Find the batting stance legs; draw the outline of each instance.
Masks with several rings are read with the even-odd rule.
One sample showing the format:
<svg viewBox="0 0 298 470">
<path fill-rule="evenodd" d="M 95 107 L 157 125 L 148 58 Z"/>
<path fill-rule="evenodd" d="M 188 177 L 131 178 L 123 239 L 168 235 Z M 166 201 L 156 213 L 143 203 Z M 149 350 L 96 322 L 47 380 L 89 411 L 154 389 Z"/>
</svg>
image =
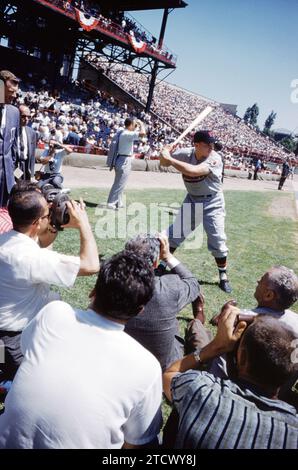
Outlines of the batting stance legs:
<svg viewBox="0 0 298 470">
<path fill-rule="evenodd" d="M 132 157 L 126 157 L 122 156 L 118 155 L 115 165 L 115 177 L 114 182 L 109 194 L 108 201 L 108 205 L 110 205 L 118 208 L 123 207 L 122 199 L 122 195 L 126 185 L 129 175 L 131 171 Z"/>
<path fill-rule="evenodd" d="M 187 195 L 175 220 L 168 230 L 169 241 L 172 253 L 174 252 L 191 232 L 193 232 L 198 225 L 203 222 L 203 227 L 207 236 L 208 249 L 214 257 L 218 267 L 219 273 L 220 287 L 227 292 L 226 284 L 227 278 L 227 259 L 228 249 L 226 243 L 226 236 L 224 227 L 225 213 L 225 205 L 223 193 L 219 192 L 211 197 L 203 197 Z"/>
</svg>

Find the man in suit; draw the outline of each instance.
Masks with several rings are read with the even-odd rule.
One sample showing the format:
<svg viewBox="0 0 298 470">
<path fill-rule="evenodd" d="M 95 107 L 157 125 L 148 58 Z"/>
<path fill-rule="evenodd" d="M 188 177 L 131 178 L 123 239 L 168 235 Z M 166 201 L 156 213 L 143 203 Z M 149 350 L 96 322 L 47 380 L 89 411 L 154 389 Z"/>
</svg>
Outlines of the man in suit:
<svg viewBox="0 0 298 470">
<path fill-rule="evenodd" d="M 190 271 L 171 254 L 168 239 L 165 235 L 161 235 L 159 239 L 148 235 L 140 235 L 126 243 L 125 249 L 138 254 L 140 258 L 146 259 L 152 269 L 157 267 L 159 259 L 165 260 L 170 271 L 160 277 L 155 270 L 155 287 L 153 297 L 144 307 L 143 311 L 136 317 L 129 320 L 124 330 L 153 354 L 158 360 L 164 371 L 170 364 L 179 358 L 183 357 L 184 352 L 191 352 L 194 341 L 199 339 L 193 330 L 189 329 L 196 320 L 191 321 L 188 330 L 186 341 L 181 337 L 177 317 L 178 313 L 187 305 L 192 303 L 194 318 L 200 320 L 202 325 L 204 321 L 203 299 L 197 279 Z M 205 343 L 210 341 L 209 335 L 204 332 Z"/>
<path fill-rule="evenodd" d="M 4 84 L 4 96 L 5 102 L 0 104 L 0 209 L 6 207 L 10 191 L 15 183 L 15 179 L 14 175 L 15 165 L 18 155 L 18 141 L 20 122 L 20 114 L 18 109 L 10 104 L 16 96 L 19 84 L 19 79 L 11 72 L 4 70 L 0 71 L 0 79 Z"/>
<path fill-rule="evenodd" d="M 23 173 L 21 177 L 22 179 L 30 181 L 34 175 L 35 161 L 35 155 L 37 144 L 37 139 L 36 132 L 30 127 L 28 125 L 31 116 L 30 109 L 26 106 L 22 105 L 19 107 L 21 124 L 20 133 L 20 150 L 19 167 Z"/>
</svg>

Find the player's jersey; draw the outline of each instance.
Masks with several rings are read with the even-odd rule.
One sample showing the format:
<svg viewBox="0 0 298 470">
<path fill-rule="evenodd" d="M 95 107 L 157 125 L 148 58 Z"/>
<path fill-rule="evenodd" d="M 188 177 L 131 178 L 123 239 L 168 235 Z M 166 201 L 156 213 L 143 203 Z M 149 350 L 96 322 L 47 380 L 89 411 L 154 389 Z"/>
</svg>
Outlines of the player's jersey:
<svg viewBox="0 0 298 470">
<path fill-rule="evenodd" d="M 214 151 L 206 158 L 199 161 L 196 158 L 194 148 L 182 148 L 173 153 L 172 157 L 180 161 L 195 165 L 203 163 L 208 165 L 210 170 L 209 174 L 205 176 L 199 176 L 193 177 L 182 175 L 186 189 L 187 189 L 188 193 L 194 196 L 205 196 L 217 193 L 222 190 L 222 182 L 221 182 L 223 166 L 222 159 L 219 154 Z"/>
</svg>

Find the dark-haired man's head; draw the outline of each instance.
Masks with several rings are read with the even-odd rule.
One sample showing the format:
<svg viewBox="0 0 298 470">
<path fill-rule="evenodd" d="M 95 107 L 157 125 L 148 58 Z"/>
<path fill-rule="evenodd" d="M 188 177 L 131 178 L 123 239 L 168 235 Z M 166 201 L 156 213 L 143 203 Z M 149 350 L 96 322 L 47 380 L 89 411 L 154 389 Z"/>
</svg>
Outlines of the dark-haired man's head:
<svg viewBox="0 0 298 470">
<path fill-rule="evenodd" d="M 293 372 L 295 366 L 292 360 L 295 336 L 294 332 L 280 321 L 273 317 L 266 315 L 259 315 L 246 329 L 241 338 L 237 354 L 237 366 L 239 378 L 245 380 L 258 386 L 269 393 L 274 394 L 279 388 L 283 384 L 287 381 Z"/>
<path fill-rule="evenodd" d="M 14 230 L 25 234 L 32 238 L 35 238 L 46 231 L 48 227 L 49 215 L 49 207 L 43 195 L 37 190 L 29 190 L 25 191 L 14 191 L 10 196 L 8 204 L 8 211 L 11 218 Z"/>
<path fill-rule="evenodd" d="M 266 272 L 258 282 L 255 293 L 255 297 L 260 307 L 267 307 L 277 311 L 283 311 L 291 307 L 298 299 L 298 278 L 294 271 L 284 266 L 274 266 Z"/>
<path fill-rule="evenodd" d="M 137 254 L 145 260 L 146 260 L 151 268 L 157 267 L 160 256 L 160 240 L 156 237 L 149 234 L 140 234 L 126 243 L 125 248 L 127 250 Z"/>
<path fill-rule="evenodd" d="M 211 131 L 204 130 L 202 131 L 198 131 L 194 134 L 193 139 L 194 145 L 196 152 L 196 156 L 200 158 L 206 158 L 211 154 L 214 149 L 215 138 L 212 135 Z"/>
<path fill-rule="evenodd" d="M 38 187 L 37 183 L 25 180 L 18 180 L 13 187 L 10 194 L 10 197 L 14 194 L 18 192 L 35 191 L 41 192 L 41 191 Z"/>
<path fill-rule="evenodd" d="M 92 294 L 93 298 L 92 308 L 98 313 L 124 323 L 141 312 L 153 295 L 154 287 L 154 274 L 147 261 L 140 258 L 137 254 L 125 250 L 113 256 L 108 260 L 102 264 L 95 287 Z"/>
<path fill-rule="evenodd" d="M 136 121 L 132 118 L 126 118 L 124 124 L 125 128 L 130 131 L 134 131 L 136 127 Z"/>
</svg>

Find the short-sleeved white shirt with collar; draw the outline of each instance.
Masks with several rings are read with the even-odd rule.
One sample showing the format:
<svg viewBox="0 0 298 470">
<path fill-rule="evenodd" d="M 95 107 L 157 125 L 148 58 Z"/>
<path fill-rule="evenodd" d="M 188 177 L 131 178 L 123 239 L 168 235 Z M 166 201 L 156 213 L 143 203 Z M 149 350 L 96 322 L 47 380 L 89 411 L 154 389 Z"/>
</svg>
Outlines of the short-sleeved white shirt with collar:
<svg viewBox="0 0 298 470">
<path fill-rule="evenodd" d="M 18 332 L 23 330 L 29 322 L 47 303 L 55 298 L 50 290 L 51 285 L 68 288 L 73 286 L 80 268 L 80 258 L 61 254 L 41 247 L 32 238 L 13 230 L 0 235 L 0 330 Z"/>
<path fill-rule="evenodd" d="M 5 412 L 0 418 L 0 448 L 31 448 L 66 449 L 70 448 L 91 449 L 114 449 L 121 448 L 125 442 L 136 445 L 144 445 L 152 441 L 160 431 L 161 423 L 160 407 L 162 395 L 162 382 L 160 365 L 154 356 L 123 331 L 124 326 L 101 316 L 92 310 L 83 311 L 74 309 L 65 302 L 55 301 L 44 307 L 23 332 L 21 338 L 21 345 L 24 358 L 15 378 L 5 404 Z"/>
<path fill-rule="evenodd" d="M 137 131 L 130 131 L 126 129 L 124 129 L 121 134 L 119 138 L 118 155 L 122 155 L 131 156 L 133 153 L 133 146 L 134 142 L 139 140 L 139 132 Z"/>
</svg>

